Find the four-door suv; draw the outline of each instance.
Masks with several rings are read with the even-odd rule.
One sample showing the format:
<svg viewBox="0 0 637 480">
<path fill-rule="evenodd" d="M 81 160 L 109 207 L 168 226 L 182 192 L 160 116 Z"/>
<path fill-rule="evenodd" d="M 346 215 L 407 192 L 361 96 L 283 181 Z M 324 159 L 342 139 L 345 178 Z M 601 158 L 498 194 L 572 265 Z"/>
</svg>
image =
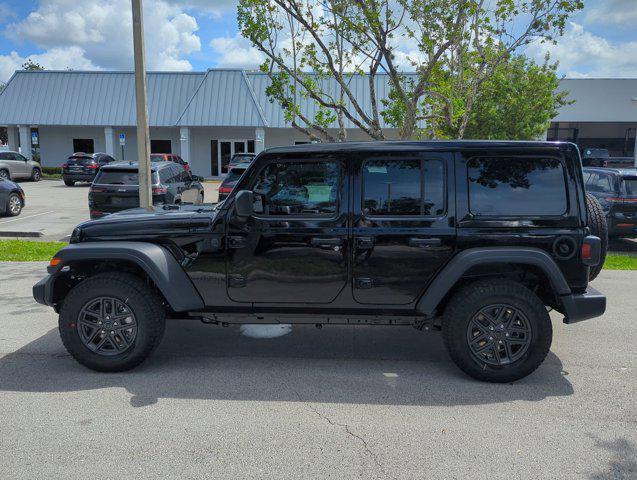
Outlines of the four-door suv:
<svg viewBox="0 0 637 480">
<path fill-rule="evenodd" d="M 584 178 L 586 191 L 595 197 L 600 203 L 606 218 L 608 229 L 608 235 L 612 237 L 626 236 L 637 236 L 637 169 L 584 168 Z"/>
<path fill-rule="evenodd" d="M 89 190 L 88 199 L 91 220 L 105 215 L 137 207 L 139 206 L 139 189 L 138 164 L 131 162 L 119 162 L 104 166 L 99 171 Z M 204 190 L 199 177 L 194 177 L 178 164 L 170 162 L 157 162 L 151 164 L 153 205 L 187 203 L 202 204 L 204 200 Z"/>
<path fill-rule="evenodd" d="M 47 276 L 34 286 L 34 299 L 59 311 L 59 329 L 65 347 L 81 364 L 98 371 L 123 371 L 139 365 L 161 342 L 166 318 L 189 318 L 217 324 L 241 323 L 378 324 L 441 330 L 450 356 L 464 372 L 478 379 L 495 382 L 511 382 L 532 373 L 545 359 L 552 341 L 551 307 L 562 314 L 567 325 L 604 314 L 606 298 L 587 284 L 601 267 L 601 240 L 591 233 L 599 230 L 599 205 L 585 194 L 580 157 L 576 145 L 566 143 L 451 141 L 447 142 L 381 142 L 304 145 L 266 150 L 255 159 L 225 202 L 209 207 L 192 206 L 115 216 L 79 225 L 72 234 L 71 245 L 59 251 L 51 261 Z"/>
<path fill-rule="evenodd" d="M 115 159 L 106 153 L 97 153 L 89 154 L 81 152 L 76 152 L 68 158 L 68 160 L 61 166 L 62 172 L 62 178 L 66 186 L 74 186 L 76 182 L 92 182 L 96 176 L 98 171 L 103 166 L 115 162 Z"/>
<path fill-rule="evenodd" d="M 2 151 L 0 154 L 0 179 L 16 180 L 21 179 L 29 179 L 36 182 L 41 179 L 42 171 L 41 166 L 37 161 L 29 160 L 18 152 L 10 151 Z"/>
</svg>

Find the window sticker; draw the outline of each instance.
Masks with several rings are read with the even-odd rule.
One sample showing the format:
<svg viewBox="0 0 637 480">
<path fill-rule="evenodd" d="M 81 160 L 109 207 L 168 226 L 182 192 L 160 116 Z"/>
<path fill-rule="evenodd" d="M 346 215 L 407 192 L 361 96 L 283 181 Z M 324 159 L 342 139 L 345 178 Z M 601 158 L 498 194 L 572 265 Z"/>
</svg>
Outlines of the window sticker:
<svg viewBox="0 0 637 480">
<path fill-rule="evenodd" d="M 306 187 L 308 194 L 308 201 L 314 203 L 329 202 L 331 199 L 332 185 L 327 185 L 316 184 L 314 185 L 307 185 Z"/>
</svg>

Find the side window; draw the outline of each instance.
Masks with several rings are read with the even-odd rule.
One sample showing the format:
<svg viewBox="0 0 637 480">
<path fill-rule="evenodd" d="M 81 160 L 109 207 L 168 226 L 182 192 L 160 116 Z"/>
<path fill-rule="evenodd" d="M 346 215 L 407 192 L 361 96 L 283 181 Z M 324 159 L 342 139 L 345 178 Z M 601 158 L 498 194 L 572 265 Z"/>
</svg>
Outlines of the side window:
<svg viewBox="0 0 637 480">
<path fill-rule="evenodd" d="M 5 152 L 0 152 L 0 160 L 9 160 L 9 154 Z"/>
<path fill-rule="evenodd" d="M 160 183 L 165 184 L 173 183 L 171 169 L 169 168 L 163 168 L 159 170 L 159 175 Z"/>
<path fill-rule="evenodd" d="M 470 211 L 477 216 L 539 216 L 562 215 L 567 211 L 567 197 L 564 168 L 557 158 L 509 157 L 476 157 L 468 160 L 469 204 Z"/>
<path fill-rule="evenodd" d="M 435 159 L 412 159 L 406 160 L 380 159 L 366 161 L 363 167 L 363 210 L 366 216 L 438 216 L 444 214 L 445 208 L 445 184 L 444 165 L 442 161 Z"/>
<path fill-rule="evenodd" d="M 325 162 L 297 162 L 285 163 L 281 162 L 269 164 L 261 171 L 253 189 L 255 196 L 255 212 L 267 215 L 330 215 L 337 212 L 337 201 L 341 176 L 341 168 L 339 163 L 331 161 Z"/>
</svg>

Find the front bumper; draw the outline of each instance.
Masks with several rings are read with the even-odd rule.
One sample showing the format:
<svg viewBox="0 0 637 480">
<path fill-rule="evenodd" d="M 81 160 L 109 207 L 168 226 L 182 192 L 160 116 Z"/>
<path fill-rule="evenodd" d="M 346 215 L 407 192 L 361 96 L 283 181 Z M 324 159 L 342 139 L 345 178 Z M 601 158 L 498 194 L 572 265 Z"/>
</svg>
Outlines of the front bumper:
<svg viewBox="0 0 637 480">
<path fill-rule="evenodd" d="M 581 294 L 575 294 L 565 295 L 561 297 L 564 317 L 564 323 L 569 324 L 575 323 L 600 316 L 604 314 L 606 307 L 606 297 L 601 293 L 592 287 L 588 286 L 587 290 Z"/>
<path fill-rule="evenodd" d="M 48 275 L 33 286 L 33 296 L 37 303 L 48 306 L 54 307 L 53 298 L 53 290 L 55 279 L 55 277 L 51 275 Z"/>
</svg>

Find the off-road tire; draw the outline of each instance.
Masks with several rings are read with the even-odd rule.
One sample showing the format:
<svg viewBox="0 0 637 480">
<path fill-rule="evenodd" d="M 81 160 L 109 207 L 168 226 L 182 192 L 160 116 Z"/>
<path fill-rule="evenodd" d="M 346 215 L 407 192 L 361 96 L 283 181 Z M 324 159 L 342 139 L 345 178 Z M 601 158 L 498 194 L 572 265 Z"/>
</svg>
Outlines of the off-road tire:
<svg viewBox="0 0 637 480">
<path fill-rule="evenodd" d="M 41 170 L 38 168 L 33 168 L 32 170 L 31 177 L 31 181 L 35 182 L 39 182 L 41 179 Z"/>
<path fill-rule="evenodd" d="M 608 244 L 608 228 L 606 218 L 602 208 L 598 200 L 592 195 L 588 193 L 586 195 L 586 207 L 588 223 L 591 233 L 601 239 L 601 252 L 599 264 L 592 267 L 590 267 L 589 277 L 589 281 L 594 280 L 598 275 L 602 269 L 605 261 Z"/>
<path fill-rule="evenodd" d="M 154 350 L 160 344 L 165 328 L 165 312 L 160 298 L 149 286 L 136 276 L 124 273 L 102 273 L 86 279 L 73 288 L 64 299 L 59 318 L 59 329 L 62 341 L 68 352 L 81 364 L 93 370 L 104 372 L 117 372 L 129 370 L 141 364 Z M 134 313 L 137 324 L 137 331 L 133 346 L 122 353 L 112 356 L 104 356 L 90 350 L 81 340 L 77 325 L 81 310 L 89 301 L 102 296 L 110 296 L 122 301 Z"/>
<path fill-rule="evenodd" d="M 67 186 L 71 187 L 75 185 L 75 181 L 71 180 L 64 180 L 64 184 Z"/>
<path fill-rule="evenodd" d="M 507 383 L 522 379 L 537 369 L 548 354 L 552 340 L 552 324 L 544 304 L 533 292 L 518 283 L 498 279 L 496 280 L 480 280 L 467 285 L 454 294 L 448 303 L 444 312 L 442 324 L 443 339 L 448 352 L 456 365 L 468 375 L 478 380 L 497 383 Z M 518 360 L 506 365 L 491 365 L 478 359 L 470 349 L 467 332 L 471 320 L 483 307 L 499 303 L 508 304 L 521 311 L 528 321 L 531 331 L 530 343 L 527 350 Z"/>
</svg>

